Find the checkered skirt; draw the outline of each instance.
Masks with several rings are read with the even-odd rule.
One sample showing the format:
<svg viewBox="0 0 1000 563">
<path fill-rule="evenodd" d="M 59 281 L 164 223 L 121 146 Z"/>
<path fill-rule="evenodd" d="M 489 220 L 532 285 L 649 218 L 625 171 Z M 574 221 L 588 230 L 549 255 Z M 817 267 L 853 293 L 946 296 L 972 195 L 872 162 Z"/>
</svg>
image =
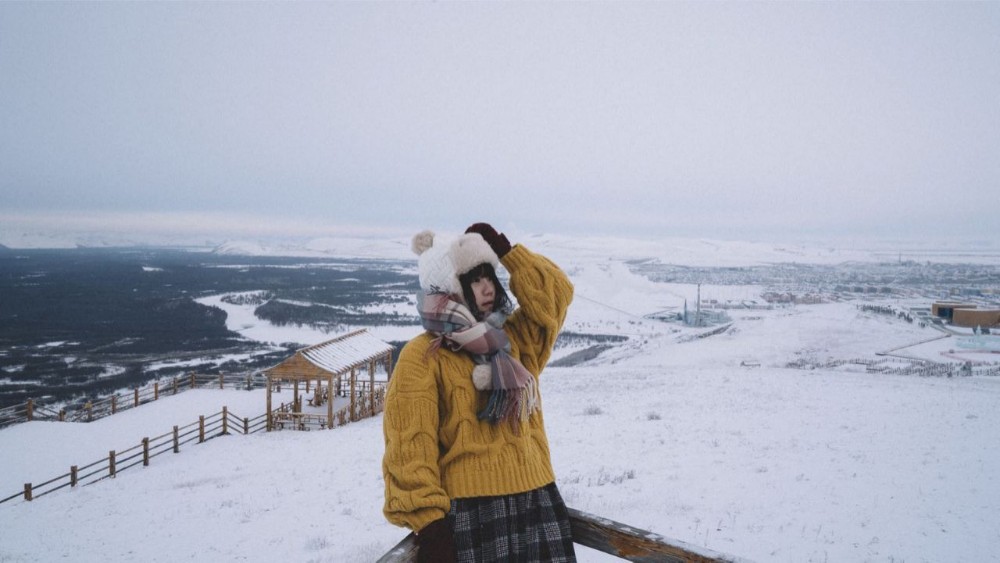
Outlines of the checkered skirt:
<svg viewBox="0 0 1000 563">
<path fill-rule="evenodd" d="M 503 496 L 453 499 L 447 519 L 454 533 L 458 562 L 463 563 L 515 562 L 520 563 L 572 563 L 576 561 L 567 509 L 556 486 L 552 484 L 523 493 Z"/>
</svg>

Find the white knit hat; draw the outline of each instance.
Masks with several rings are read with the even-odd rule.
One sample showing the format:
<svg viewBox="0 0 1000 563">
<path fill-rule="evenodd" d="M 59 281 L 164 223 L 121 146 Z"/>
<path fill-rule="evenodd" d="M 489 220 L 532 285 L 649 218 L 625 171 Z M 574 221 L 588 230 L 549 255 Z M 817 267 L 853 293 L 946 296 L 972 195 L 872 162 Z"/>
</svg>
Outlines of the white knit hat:
<svg viewBox="0 0 1000 563">
<path fill-rule="evenodd" d="M 495 270 L 499 264 L 499 260 L 496 254 L 479 233 L 466 233 L 454 241 L 451 246 L 451 257 L 457 276 L 468 272 L 480 264 L 489 263 Z"/>
<path fill-rule="evenodd" d="M 414 236 L 411 245 L 412 251 L 418 255 L 418 275 L 421 289 L 427 292 L 439 291 L 451 294 L 461 295 L 462 291 L 458 277 L 483 263 L 488 263 L 496 270 L 500 260 L 492 249 L 478 233 L 466 233 L 450 243 L 429 230 L 425 230 Z"/>
<path fill-rule="evenodd" d="M 429 230 L 425 230 L 414 236 L 412 241 L 411 248 L 418 256 L 418 276 L 421 289 L 427 293 L 440 291 L 450 294 L 461 294 L 461 289 L 449 251 L 449 245 L 441 239 L 435 246 L 435 234 Z"/>
</svg>

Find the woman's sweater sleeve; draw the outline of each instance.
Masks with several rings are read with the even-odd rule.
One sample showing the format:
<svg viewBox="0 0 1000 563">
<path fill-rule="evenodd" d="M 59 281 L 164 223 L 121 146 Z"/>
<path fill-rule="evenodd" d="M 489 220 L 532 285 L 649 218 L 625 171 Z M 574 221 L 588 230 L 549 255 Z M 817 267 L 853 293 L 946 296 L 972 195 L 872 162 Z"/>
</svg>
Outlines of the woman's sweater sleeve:
<svg viewBox="0 0 1000 563">
<path fill-rule="evenodd" d="M 573 298 L 574 287 L 564 272 L 550 260 L 518 244 L 501 260 L 511 276 L 510 287 L 518 302 L 519 307 L 505 325 L 512 342 L 516 345 L 519 360 L 529 371 L 538 376 L 547 363 Z"/>
<path fill-rule="evenodd" d="M 419 346 L 412 341 L 402 351 L 398 362 L 393 372 L 387 393 L 383 419 L 385 450 L 383 461 L 383 473 L 385 488 L 384 515 L 390 523 L 418 531 L 428 524 L 445 516 L 450 507 L 450 500 L 441 485 L 438 430 L 439 426 L 438 395 L 435 376 L 430 370 L 430 363 L 425 360 Z"/>
</svg>

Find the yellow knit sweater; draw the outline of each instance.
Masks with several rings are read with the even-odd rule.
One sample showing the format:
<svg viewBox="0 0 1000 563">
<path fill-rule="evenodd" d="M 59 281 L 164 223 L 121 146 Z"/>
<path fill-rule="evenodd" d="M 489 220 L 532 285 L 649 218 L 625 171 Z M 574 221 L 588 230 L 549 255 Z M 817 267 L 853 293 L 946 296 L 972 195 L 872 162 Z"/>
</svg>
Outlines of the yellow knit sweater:
<svg viewBox="0 0 1000 563">
<path fill-rule="evenodd" d="M 383 469 L 385 488 L 384 514 L 391 523 L 417 530 L 447 514 L 452 498 L 506 495 L 528 491 L 552 483 L 554 478 L 541 408 L 533 414 L 517 434 L 505 423 L 494 425 L 477 419 L 476 413 L 485 405 L 486 393 L 475 390 L 471 376 L 474 364 L 468 355 L 441 347 L 435 354 L 427 354 L 433 336 L 426 332 L 410 341 L 402 350 L 388 387 L 383 423 L 385 442 Z M 565 274 L 546 258 L 517 245 L 501 261 L 510 274 L 510 287 L 520 306 L 503 326 L 511 343 L 511 352 L 537 379 L 547 362 L 573 296 L 573 287 Z"/>
</svg>

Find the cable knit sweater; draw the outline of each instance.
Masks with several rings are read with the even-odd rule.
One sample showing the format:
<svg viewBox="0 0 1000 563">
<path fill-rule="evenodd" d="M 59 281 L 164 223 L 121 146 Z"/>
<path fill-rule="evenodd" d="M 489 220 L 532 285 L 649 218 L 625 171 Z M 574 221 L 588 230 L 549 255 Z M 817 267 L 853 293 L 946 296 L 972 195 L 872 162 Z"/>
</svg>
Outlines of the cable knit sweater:
<svg viewBox="0 0 1000 563">
<path fill-rule="evenodd" d="M 383 471 L 385 486 L 384 514 L 391 523 L 415 530 L 446 516 L 452 498 L 517 494 L 553 483 L 554 479 L 541 409 L 532 415 L 517 434 L 506 424 L 493 425 L 476 417 L 488 394 L 475 390 L 471 376 L 474 364 L 469 355 L 442 347 L 429 355 L 432 334 L 425 333 L 411 340 L 402 350 L 388 387 L 383 422 L 385 444 Z M 573 287 L 565 274 L 549 260 L 517 244 L 501 261 L 510 274 L 510 288 L 520 305 L 503 326 L 511 343 L 511 352 L 537 379 L 547 362 L 573 296 Z"/>
</svg>

